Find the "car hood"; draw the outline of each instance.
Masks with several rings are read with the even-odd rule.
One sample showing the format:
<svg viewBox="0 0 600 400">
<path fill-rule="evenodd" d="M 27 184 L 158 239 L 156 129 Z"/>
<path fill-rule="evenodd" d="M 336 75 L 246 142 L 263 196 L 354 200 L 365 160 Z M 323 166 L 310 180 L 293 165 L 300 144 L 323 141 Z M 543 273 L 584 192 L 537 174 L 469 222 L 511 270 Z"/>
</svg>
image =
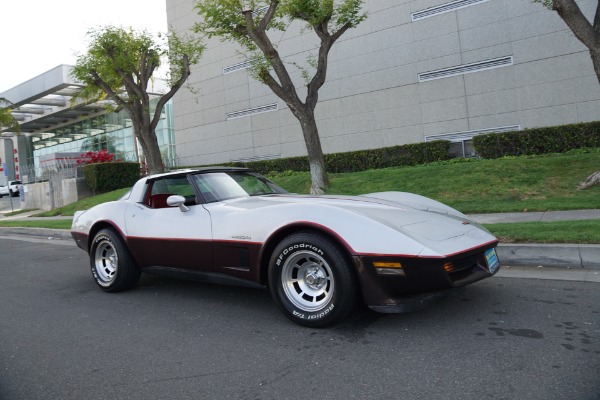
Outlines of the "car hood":
<svg viewBox="0 0 600 400">
<path fill-rule="evenodd" d="M 251 209 L 267 207 L 278 205 L 295 204 L 311 205 L 320 208 L 334 208 L 341 209 L 363 216 L 402 233 L 421 242 L 436 242 L 462 236 L 476 230 L 485 232 L 488 240 L 494 239 L 492 235 L 474 221 L 470 220 L 462 213 L 434 200 L 414 194 L 401 192 L 383 192 L 359 196 L 321 196 L 299 195 L 272 195 L 233 200 L 228 203 L 240 208 Z"/>
</svg>

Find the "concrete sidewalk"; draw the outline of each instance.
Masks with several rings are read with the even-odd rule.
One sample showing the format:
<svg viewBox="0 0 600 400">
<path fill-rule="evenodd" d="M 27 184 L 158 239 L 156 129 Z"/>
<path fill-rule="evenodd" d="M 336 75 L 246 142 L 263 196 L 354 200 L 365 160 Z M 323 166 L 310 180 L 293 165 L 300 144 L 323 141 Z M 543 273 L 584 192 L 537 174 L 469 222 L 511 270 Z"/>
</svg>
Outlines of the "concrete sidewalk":
<svg viewBox="0 0 600 400">
<path fill-rule="evenodd" d="M 519 244 L 501 243 L 498 248 L 498 254 L 503 264 L 522 266 L 578 268 L 584 268 L 600 270 L 600 245 L 560 244 Z M 475 221 L 482 224 L 526 222 L 546 222 L 588 220 L 600 220 L 600 209 L 592 209 L 590 210 L 577 210 L 542 212 L 522 212 L 478 214 L 468 215 Z"/>
<path fill-rule="evenodd" d="M 498 255 L 503 265 L 539 267 L 561 267 L 567 269 L 587 269 L 600 270 L 600 244 L 587 245 L 579 244 L 507 244 L 502 243 L 497 247 Z M 479 214 L 467 215 L 472 219 L 482 224 L 497 223 L 526 222 L 549 222 L 560 221 L 600 219 L 600 209 L 584 210 L 538 212 Z M 0 236 L 32 236 L 54 240 L 72 240 L 69 230 L 37 228 L 16 228 L 0 227 Z M 29 217 L 40 211 L 34 211 L 5 218 L 0 212 L 0 221 L 25 219 L 29 220 L 48 219 L 69 219 L 73 217 Z"/>
<path fill-rule="evenodd" d="M 600 209 L 592 209 L 590 210 L 577 210 L 559 211 L 537 212 L 520 212 L 500 213 L 478 214 L 470 214 L 468 216 L 477 222 L 483 224 L 522 222 L 554 222 L 559 221 L 582 220 L 600 219 Z"/>
</svg>

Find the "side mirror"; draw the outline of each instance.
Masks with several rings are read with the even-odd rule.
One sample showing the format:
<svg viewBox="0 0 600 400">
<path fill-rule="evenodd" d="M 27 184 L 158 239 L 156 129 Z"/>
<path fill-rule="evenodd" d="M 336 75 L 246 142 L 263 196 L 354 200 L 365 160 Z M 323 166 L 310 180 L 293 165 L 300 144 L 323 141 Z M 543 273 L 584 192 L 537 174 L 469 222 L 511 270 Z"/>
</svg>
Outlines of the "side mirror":
<svg viewBox="0 0 600 400">
<path fill-rule="evenodd" d="M 179 207 L 179 208 L 181 212 L 185 212 L 189 211 L 189 208 L 184 204 L 186 200 L 185 197 L 178 195 L 172 195 L 167 198 L 167 205 L 171 207 L 175 207 L 175 206 Z"/>
</svg>

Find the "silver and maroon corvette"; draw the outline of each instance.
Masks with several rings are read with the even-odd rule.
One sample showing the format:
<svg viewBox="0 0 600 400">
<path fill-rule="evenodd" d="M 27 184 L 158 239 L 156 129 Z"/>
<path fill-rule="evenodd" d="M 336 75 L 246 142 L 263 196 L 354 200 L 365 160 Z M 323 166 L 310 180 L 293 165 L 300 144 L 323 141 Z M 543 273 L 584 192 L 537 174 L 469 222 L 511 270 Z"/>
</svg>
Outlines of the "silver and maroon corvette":
<svg viewBox="0 0 600 400">
<path fill-rule="evenodd" d="M 262 176 L 247 169 L 223 168 L 192 169 L 141 178 L 123 198 L 75 213 L 71 233 L 78 246 L 89 254 L 92 274 L 97 284 L 106 291 L 115 292 L 135 287 L 141 272 L 166 274 L 204 279 L 213 282 L 234 282 L 269 288 L 277 304 L 288 318 L 302 325 L 320 327 L 332 324 L 346 318 L 360 300 L 377 312 L 401 312 L 414 310 L 454 289 L 494 275 L 500 269 L 495 250 L 498 241 L 489 232 L 459 212 L 436 201 L 414 194 L 398 192 L 375 193 L 359 196 L 313 196 L 289 194 Z"/>
</svg>

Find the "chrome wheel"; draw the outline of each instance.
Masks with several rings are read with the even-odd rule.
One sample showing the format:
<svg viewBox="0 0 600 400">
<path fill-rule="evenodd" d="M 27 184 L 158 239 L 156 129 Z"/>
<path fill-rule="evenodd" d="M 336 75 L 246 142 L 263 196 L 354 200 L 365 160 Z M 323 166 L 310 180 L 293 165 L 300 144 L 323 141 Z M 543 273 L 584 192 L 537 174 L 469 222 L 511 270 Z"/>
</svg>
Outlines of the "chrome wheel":
<svg viewBox="0 0 600 400">
<path fill-rule="evenodd" d="M 328 305 L 334 293 L 334 282 L 332 270 L 323 257 L 311 251 L 302 250 L 293 254 L 287 259 L 282 267 L 281 274 L 281 283 L 286 296 L 293 305 L 299 309 L 306 312 L 315 312 L 319 311 Z"/>
<path fill-rule="evenodd" d="M 118 266 L 118 254 L 113 244 L 109 240 L 105 239 L 99 243 L 96 248 L 94 261 L 95 265 L 95 269 L 99 279 L 106 283 L 112 282 L 115 278 Z"/>
</svg>

